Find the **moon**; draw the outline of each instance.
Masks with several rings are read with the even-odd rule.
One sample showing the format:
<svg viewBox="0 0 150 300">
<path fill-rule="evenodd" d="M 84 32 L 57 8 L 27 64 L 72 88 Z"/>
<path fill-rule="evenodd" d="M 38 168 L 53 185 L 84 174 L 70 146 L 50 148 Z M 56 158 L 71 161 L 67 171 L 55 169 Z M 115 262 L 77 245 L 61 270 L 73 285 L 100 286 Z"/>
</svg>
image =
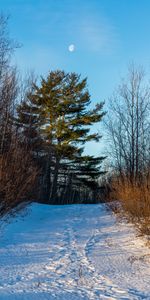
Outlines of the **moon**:
<svg viewBox="0 0 150 300">
<path fill-rule="evenodd" d="M 74 44 L 70 44 L 68 48 L 69 52 L 74 52 L 75 50 L 75 45 Z"/>
</svg>

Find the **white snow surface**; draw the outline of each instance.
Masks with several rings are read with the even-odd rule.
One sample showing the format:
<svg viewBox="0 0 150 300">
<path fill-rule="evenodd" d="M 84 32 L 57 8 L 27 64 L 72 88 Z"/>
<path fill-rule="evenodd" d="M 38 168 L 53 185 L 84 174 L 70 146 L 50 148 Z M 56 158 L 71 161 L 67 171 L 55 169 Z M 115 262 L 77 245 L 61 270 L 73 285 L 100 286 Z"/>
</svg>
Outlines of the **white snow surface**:
<svg viewBox="0 0 150 300">
<path fill-rule="evenodd" d="M 78 205 L 52 206 L 34 203 L 27 208 L 25 214 L 21 214 L 5 223 L 1 221 L 0 232 L 0 300 L 49 300 L 53 299 L 64 300 L 111 299 L 109 300 L 120 299 L 124 300 L 131 299 L 150 299 L 150 250 L 146 245 L 145 240 L 137 235 L 132 225 L 117 220 L 113 213 L 108 210 L 104 204 L 92 205 Z"/>
</svg>

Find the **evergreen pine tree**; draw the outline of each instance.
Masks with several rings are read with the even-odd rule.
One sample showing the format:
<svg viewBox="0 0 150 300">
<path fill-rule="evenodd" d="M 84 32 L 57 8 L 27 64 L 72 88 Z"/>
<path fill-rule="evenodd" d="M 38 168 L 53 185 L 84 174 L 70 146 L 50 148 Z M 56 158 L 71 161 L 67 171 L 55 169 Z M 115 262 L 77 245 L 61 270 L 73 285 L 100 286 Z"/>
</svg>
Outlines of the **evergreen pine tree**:
<svg viewBox="0 0 150 300">
<path fill-rule="evenodd" d="M 70 197 L 72 198 L 71 194 L 75 192 L 79 185 L 94 187 L 97 179 L 101 173 L 100 168 L 100 164 L 104 158 L 101 157 L 95 158 L 91 156 L 84 156 L 83 153 L 85 143 L 93 140 L 98 142 L 101 137 L 98 133 L 90 134 L 90 127 L 95 123 L 100 122 L 104 114 L 103 109 L 103 103 L 96 105 L 94 109 L 88 109 L 91 102 L 89 93 L 87 87 L 87 79 L 82 80 L 78 74 L 74 73 L 67 73 L 57 70 L 59 71 L 50 72 L 46 79 L 42 78 L 39 86 L 34 84 L 32 92 L 28 96 L 28 100 L 26 103 L 22 103 L 18 108 L 18 119 L 20 123 L 24 123 L 28 130 L 24 132 L 32 142 L 35 136 L 41 139 L 42 144 L 40 151 L 42 158 L 46 158 L 46 163 L 43 169 L 43 175 L 47 194 L 46 196 L 49 202 L 56 202 L 60 198 Z"/>
</svg>

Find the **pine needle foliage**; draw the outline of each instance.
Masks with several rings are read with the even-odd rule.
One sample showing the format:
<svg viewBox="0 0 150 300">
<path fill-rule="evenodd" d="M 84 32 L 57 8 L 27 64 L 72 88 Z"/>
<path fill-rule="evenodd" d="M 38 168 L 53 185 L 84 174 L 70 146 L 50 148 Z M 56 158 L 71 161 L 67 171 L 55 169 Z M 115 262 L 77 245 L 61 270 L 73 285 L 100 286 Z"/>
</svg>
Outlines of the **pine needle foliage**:
<svg viewBox="0 0 150 300">
<path fill-rule="evenodd" d="M 41 162 L 42 167 L 41 180 L 45 196 L 49 203 L 60 203 L 64 198 L 63 203 L 78 201 L 74 199 L 79 187 L 82 192 L 86 188 L 95 189 L 95 183 L 101 173 L 100 166 L 104 158 L 100 157 L 87 156 L 83 155 L 84 147 L 87 142 L 92 141 L 99 142 L 101 135 L 97 133 L 90 134 L 90 130 L 92 125 L 100 122 L 105 113 L 103 110 L 103 102 L 96 105 L 94 109 L 90 109 L 91 99 L 87 86 L 87 79 L 81 79 L 81 76 L 75 73 L 67 73 L 60 70 L 49 72 L 46 79 L 42 77 L 39 85 L 34 83 L 32 91 L 28 95 L 27 100 L 22 103 L 18 108 L 18 122 L 24 129 L 24 134 L 31 144 L 35 144 L 34 154 Z"/>
</svg>

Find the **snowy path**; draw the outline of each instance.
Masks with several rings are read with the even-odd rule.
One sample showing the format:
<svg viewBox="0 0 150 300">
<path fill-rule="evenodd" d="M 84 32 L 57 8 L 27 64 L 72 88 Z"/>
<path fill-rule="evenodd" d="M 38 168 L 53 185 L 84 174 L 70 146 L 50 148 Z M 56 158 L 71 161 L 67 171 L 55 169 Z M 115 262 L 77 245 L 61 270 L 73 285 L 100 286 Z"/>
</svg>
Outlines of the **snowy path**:
<svg viewBox="0 0 150 300">
<path fill-rule="evenodd" d="M 106 209 L 104 205 L 83 205 L 61 206 L 50 206 L 38 204 L 33 204 L 28 210 L 27 216 L 16 218 L 8 224 L 1 227 L 0 246 L 0 300 L 47 300 L 56 299 L 60 300 L 101 299 L 125 299 L 150 299 L 150 250 L 145 246 L 144 241 L 136 236 L 131 224 L 118 223 L 113 215 Z"/>
</svg>

